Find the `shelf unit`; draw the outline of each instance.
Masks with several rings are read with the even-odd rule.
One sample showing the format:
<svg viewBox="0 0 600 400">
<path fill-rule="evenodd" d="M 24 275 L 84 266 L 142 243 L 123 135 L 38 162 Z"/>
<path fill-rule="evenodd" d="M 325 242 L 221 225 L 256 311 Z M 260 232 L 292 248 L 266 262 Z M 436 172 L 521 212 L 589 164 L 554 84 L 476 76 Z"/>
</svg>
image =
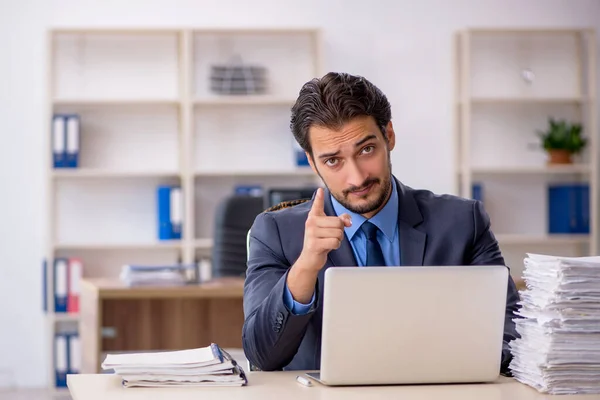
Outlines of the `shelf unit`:
<svg viewBox="0 0 600 400">
<path fill-rule="evenodd" d="M 302 84 L 312 78 L 323 75 L 321 33 L 315 28 L 200 29 L 58 28 L 48 31 L 48 82 L 47 121 L 56 113 L 78 113 L 81 118 L 81 140 L 79 168 L 73 169 L 54 169 L 50 150 L 46 164 L 47 185 L 46 300 L 48 311 L 48 367 L 50 382 L 54 387 L 53 340 L 56 331 L 78 328 L 79 316 L 54 313 L 53 280 L 53 260 L 58 257 L 79 257 L 83 262 L 84 278 L 117 277 L 122 265 L 129 263 L 191 263 L 210 256 L 214 213 L 218 203 L 238 185 L 289 187 L 320 184 L 309 167 L 296 167 L 292 135 L 289 128 L 290 109 Z M 210 66 L 216 63 L 229 63 L 238 56 L 246 64 L 260 64 L 267 68 L 268 91 L 260 95 L 217 95 L 209 90 Z M 183 232 L 181 241 L 157 241 L 155 191 L 158 184 L 180 184 L 183 192 Z M 50 149 L 51 123 L 44 136 Z"/>
<path fill-rule="evenodd" d="M 598 139 L 596 82 L 596 37 L 593 29 L 465 29 L 456 35 L 456 154 L 457 191 L 461 196 L 472 198 L 474 184 L 481 184 L 484 205 L 491 218 L 492 229 L 499 243 L 501 250 L 514 278 L 520 280 L 527 251 L 570 256 L 598 255 Z M 590 234 L 548 234 L 547 188 L 549 183 L 589 183 L 590 193 L 589 206 Z M 535 132 L 545 129 L 549 116 L 582 123 L 585 135 L 589 140 L 588 146 L 572 165 L 549 165 Z"/>
</svg>

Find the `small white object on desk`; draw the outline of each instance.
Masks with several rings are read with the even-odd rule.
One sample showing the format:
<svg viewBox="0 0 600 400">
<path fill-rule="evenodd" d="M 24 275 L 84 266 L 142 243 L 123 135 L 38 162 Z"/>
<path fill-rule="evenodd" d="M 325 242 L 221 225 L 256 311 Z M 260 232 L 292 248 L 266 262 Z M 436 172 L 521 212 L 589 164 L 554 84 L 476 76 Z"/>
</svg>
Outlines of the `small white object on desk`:
<svg viewBox="0 0 600 400">
<path fill-rule="evenodd" d="M 312 382 L 309 379 L 299 375 L 299 376 L 296 377 L 296 380 L 301 384 L 308 387 L 312 386 Z"/>
</svg>

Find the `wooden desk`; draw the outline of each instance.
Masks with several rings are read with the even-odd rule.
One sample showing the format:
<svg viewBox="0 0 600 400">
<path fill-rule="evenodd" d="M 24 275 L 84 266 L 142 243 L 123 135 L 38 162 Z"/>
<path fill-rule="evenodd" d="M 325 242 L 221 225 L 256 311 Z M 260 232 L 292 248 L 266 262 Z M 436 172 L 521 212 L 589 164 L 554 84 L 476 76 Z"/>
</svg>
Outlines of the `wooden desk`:
<svg viewBox="0 0 600 400">
<path fill-rule="evenodd" d="M 158 389 L 140 388 L 124 388 L 120 385 L 121 381 L 117 375 L 68 375 L 67 382 L 73 400 L 221 400 L 259 400 L 268 399 L 289 400 L 318 399 L 323 400 L 386 399 L 400 399 L 423 400 L 437 399 L 444 400 L 528 400 L 551 399 L 569 400 L 578 399 L 600 399 L 600 395 L 553 396 L 541 394 L 533 389 L 512 379 L 501 377 L 495 383 L 475 384 L 385 386 L 337 387 L 327 387 L 316 383 L 311 387 L 302 386 L 294 380 L 300 372 L 249 372 L 248 377 L 249 385 L 244 387 L 162 388 Z"/>
<path fill-rule="evenodd" d="M 241 338 L 243 322 L 243 279 L 223 279 L 197 285 L 154 287 L 130 287 L 117 280 L 95 279 L 83 279 L 81 285 L 80 325 L 79 329 L 82 346 L 82 373 L 101 373 L 102 354 L 108 352 L 171 350 L 204 347 L 214 341 L 224 348 L 241 348 Z"/>
</svg>

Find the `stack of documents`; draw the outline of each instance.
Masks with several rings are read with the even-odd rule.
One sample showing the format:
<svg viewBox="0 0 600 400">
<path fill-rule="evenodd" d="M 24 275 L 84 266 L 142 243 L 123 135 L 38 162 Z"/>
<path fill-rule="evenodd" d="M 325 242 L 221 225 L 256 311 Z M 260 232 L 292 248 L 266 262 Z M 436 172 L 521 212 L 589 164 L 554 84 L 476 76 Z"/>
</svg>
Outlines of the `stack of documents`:
<svg viewBox="0 0 600 400">
<path fill-rule="evenodd" d="M 169 387 L 192 386 L 243 386 L 247 384 L 247 379 L 243 370 L 232 357 L 215 343 L 208 347 L 188 350 L 164 352 L 108 355 L 101 366 L 105 370 L 112 370 L 123 379 L 123 387 Z"/>
<path fill-rule="evenodd" d="M 128 285 L 182 285 L 188 282 L 189 271 L 194 269 L 196 266 L 174 265 L 124 265 L 121 270 L 120 279 Z"/>
<path fill-rule="evenodd" d="M 557 394 L 583 394 L 600 393 L 600 257 L 590 257 L 570 258 L 528 254 L 525 263 L 524 278 L 528 289 L 521 292 L 521 307 L 515 320 L 517 330 L 521 337 L 510 343 L 513 355 L 513 359 L 509 367 L 514 377 L 521 382 L 529 385 L 544 393 Z"/>
</svg>

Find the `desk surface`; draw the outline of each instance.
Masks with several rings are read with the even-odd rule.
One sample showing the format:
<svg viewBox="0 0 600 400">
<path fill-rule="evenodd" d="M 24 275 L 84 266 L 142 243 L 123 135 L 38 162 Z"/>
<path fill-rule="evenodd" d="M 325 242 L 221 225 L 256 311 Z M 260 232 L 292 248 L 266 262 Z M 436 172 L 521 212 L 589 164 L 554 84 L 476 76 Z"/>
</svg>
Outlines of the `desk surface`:
<svg viewBox="0 0 600 400">
<path fill-rule="evenodd" d="M 300 399 L 341 400 L 366 399 L 372 400 L 383 399 L 400 399 L 423 400 L 435 399 L 452 400 L 528 400 L 551 399 L 569 400 L 576 399 L 600 399 L 600 395 L 569 395 L 554 396 L 541 394 L 533 389 L 512 379 L 501 377 L 495 383 L 473 384 L 434 385 L 379 386 L 373 387 L 328 387 L 315 383 L 310 387 L 301 386 L 295 379 L 299 372 L 249 372 L 248 377 L 249 385 L 244 387 L 157 388 L 124 388 L 120 385 L 121 381 L 117 375 L 69 375 L 67 381 L 73 400 L 212 400 L 256 400 L 269 399 L 292 400 Z"/>
<path fill-rule="evenodd" d="M 94 278 L 96 279 L 82 279 L 81 285 L 84 290 L 92 292 L 100 298 L 106 299 L 113 298 L 123 299 L 168 298 L 241 298 L 243 297 L 244 278 L 223 278 L 199 284 L 163 286 L 130 286 L 117 279 Z"/>
</svg>

